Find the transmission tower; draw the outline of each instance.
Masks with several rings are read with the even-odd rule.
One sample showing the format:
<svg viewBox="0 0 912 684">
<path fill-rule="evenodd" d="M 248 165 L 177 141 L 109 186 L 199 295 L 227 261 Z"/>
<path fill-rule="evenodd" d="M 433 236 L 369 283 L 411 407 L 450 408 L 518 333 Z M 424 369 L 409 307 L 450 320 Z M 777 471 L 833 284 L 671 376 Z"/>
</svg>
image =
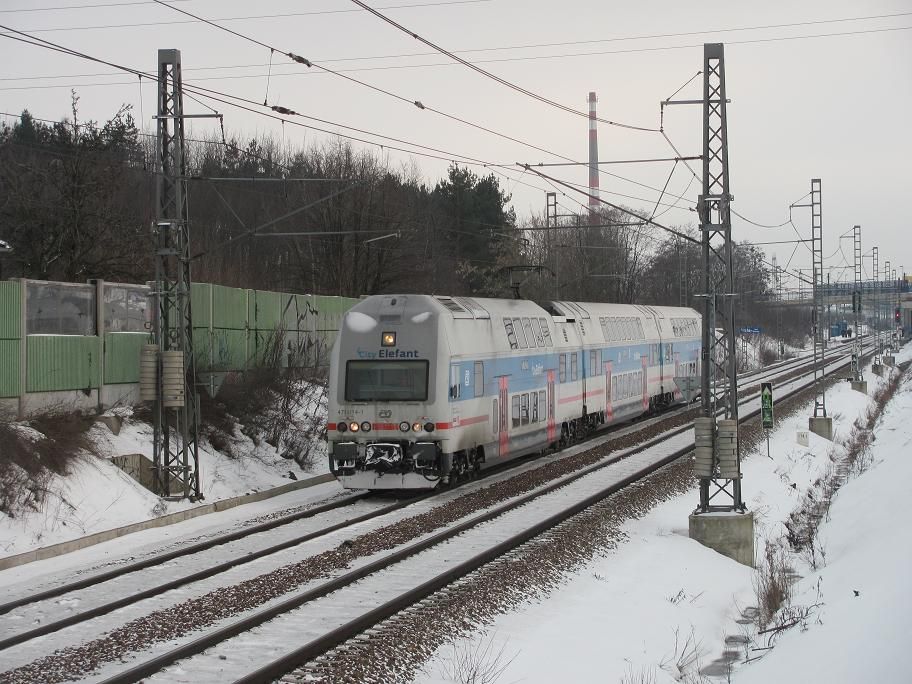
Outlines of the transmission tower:
<svg viewBox="0 0 912 684">
<path fill-rule="evenodd" d="M 885 352 L 890 328 L 890 319 L 889 304 L 892 298 L 889 283 L 891 271 L 891 264 L 890 260 L 885 260 L 883 274 L 881 279 L 883 296 L 881 306 L 881 310 L 883 311 L 884 331 L 880 341 L 880 348 L 882 356 Z"/>
<path fill-rule="evenodd" d="M 556 192 L 546 192 L 546 226 L 549 230 L 546 231 L 546 242 L 549 256 L 555 254 L 555 260 L 555 298 L 560 300 L 560 260 L 559 255 L 554 248 L 554 243 L 556 239 L 556 229 L 558 224 L 557 207 L 557 196 Z"/>
<path fill-rule="evenodd" d="M 723 44 L 705 44 L 703 75 L 703 185 L 697 208 L 702 238 L 704 301 L 701 377 L 702 417 L 696 421 L 697 449 L 695 472 L 700 482 L 700 500 L 698 512 L 745 510 L 741 497 L 736 354 L 735 349 L 734 300 L 730 207 L 733 198 L 730 194 L 724 49 Z M 722 492 L 732 500 L 720 505 L 711 505 L 711 500 Z M 720 411 L 724 415 L 717 427 L 716 418 Z"/>
<path fill-rule="evenodd" d="M 862 277 L 862 262 L 861 225 L 855 225 L 853 229 L 854 255 L 854 286 L 852 299 L 854 320 L 854 336 L 852 362 L 853 379 L 858 382 L 863 380 L 861 368 L 862 338 L 860 319 L 863 303 L 862 290 L 863 286 Z"/>
<path fill-rule="evenodd" d="M 877 355 L 877 350 L 876 345 L 879 334 L 879 285 L 878 281 L 879 275 L 879 251 L 876 245 L 872 251 L 872 297 L 874 304 L 873 310 L 874 314 L 873 319 L 874 338 L 875 342 L 874 358 L 873 360 L 874 364 L 880 364 L 880 360 Z"/>
<path fill-rule="evenodd" d="M 157 490 L 160 495 L 201 499 L 198 466 L 198 408 L 192 334 L 189 224 L 184 145 L 184 122 L 180 50 L 158 50 L 157 182 L 156 219 L 153 229 L 155 246 L 154 335 L 158 350 L 157 398 L 154 403 L 153 465 Z"/>
<path fill-rule="evenodd" d="M 827 417 L 824 384 L 825 370 L 824 366 L 826 341 L 824 327 L 823 266 L 822 235 L 822 187 L 820 179 L 811 179 L 811 211 L 813 280 L 813 298 L 814 304 L 813 315 L 815 401 L 814 417 Z"/>
</svg>

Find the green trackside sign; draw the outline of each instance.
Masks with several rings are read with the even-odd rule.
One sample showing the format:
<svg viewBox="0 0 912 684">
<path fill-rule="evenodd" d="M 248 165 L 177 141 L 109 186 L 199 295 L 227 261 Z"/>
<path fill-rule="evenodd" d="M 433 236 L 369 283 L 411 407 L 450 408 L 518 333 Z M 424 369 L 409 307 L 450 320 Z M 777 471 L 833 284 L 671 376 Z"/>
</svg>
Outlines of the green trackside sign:
<svg viewBox="0 0 912 684">
<path fill-rule="evenodd" d="M 761 413 L 762 427 L 766 429 L 772 428 L 774 423 L 773 396 L 772 387 L 772 383 L 765 382 L 761 384 Z"/>
</svg>

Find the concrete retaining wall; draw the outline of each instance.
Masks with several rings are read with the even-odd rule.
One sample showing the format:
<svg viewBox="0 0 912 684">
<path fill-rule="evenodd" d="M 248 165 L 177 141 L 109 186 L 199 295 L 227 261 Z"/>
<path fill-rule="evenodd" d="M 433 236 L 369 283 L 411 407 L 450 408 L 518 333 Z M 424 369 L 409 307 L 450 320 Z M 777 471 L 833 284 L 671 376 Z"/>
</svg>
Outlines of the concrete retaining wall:
<svg viewBox="0 0 912 684">
<path fill-rule="evenodd" d="M 169 525 L 204 515 L 263 500 L 301 489 L 332 481 L 335 477 L 330 473 L 293 482 L 260 492 L 221 500 L 212 503 L 140 522 L 100 532 L 84 537 L 36 549 L 0 559 L 0 570 L 14 567 L 36 561 L 55 557 L 140 531 Z"/>
</svg>

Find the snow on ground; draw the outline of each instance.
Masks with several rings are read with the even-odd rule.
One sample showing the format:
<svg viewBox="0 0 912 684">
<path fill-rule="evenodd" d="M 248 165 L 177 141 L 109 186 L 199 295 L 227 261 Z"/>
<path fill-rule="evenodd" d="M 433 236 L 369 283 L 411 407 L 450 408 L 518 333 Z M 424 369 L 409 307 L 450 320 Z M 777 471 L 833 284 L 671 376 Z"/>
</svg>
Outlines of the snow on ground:
<svg viewBox="0 0 912 684">
<path fill-rule="evenodd" d="M 765 334 L 746 334 L 737 336 L 736 345 L 736 350 L 739 372 L 746 372 L 760 369 L 780 359 L 790 358 L 804 355 L 807 351 L 806 347 L 793 347 Z"/>
<path fill-rule="evenodd" d="M 152 427 L 148 423 L 127 418 L 118 436 L 99 423 L 93 426 L 91 435 L 104 459 L 88 455 L 75 461 L 67 476 L 51 475 L 41 510 L 20 511 L 14 518 L 0 511 L 0 558 L 134 523 L 219 500 L 273 488 L 291 482 L 290 472 L 299 480 L 328 472 L 324 441 L 318 436 L 312 440 L 310 461 L 303 470 L 295 461 L 281 457 L 282 445 L 273 446 L 263 440 L 254 440 L 237 428 L 231 439 L 232 457 L 219 452 L 204 438 L 199 442 L 199 466 L 201 489 L 206 500 L 194 503 L 187 501 L 164 501 L 141 486 L 107 459 L 111 456 L 140 453 L 152 459 Z M 317 396 L 295 408 L 295 421 L 305 429 L 317 421 L 325 420 L 325 398 Z M 114 411 L 129 417 L 131 410 Z"/>
<path fill-rule="evenodd" d="M 623 528 L 628 540 L 607 556 L 598 558 L 548 598 L 502 616 L 467 639 L 441 646 L 416 681 L 430 684 L 453 681 L 454 664 L 470 652 L 505 666 L 500 682 L 626 682 L 630 684 L 683 681 L 721 656 L 726 643 L 755 636 L 756 626 L 745 624 L 745 609 L 757 605 L 754 571 L 688 539 L 688 517 L 697 503 L 696 489 L 690 494 L 670 500 Z M 734 682 L 908 682 L 904 656 L 912 626 L 912 592 L 906 576 L 912 563 L 912 536 L 903 511 L 906 483 L 912 479 L 912 384 L 907 383 L 875 430 L 874 467 L 839 490 L 820 536 L 826 552 L 825 566 L 814 572 L 799 556 L 788 561 L 802 577 L 794 587 L 792 605 L 821 604 L 810 617 L 805 632 L 799 626 L 778 637 L 772 650 L 749 653 L 760 660 L 734 666 Z M 810 447 L 798 446 L 795 432 L 806 429 L 810 408 L 780 422 L 771 435 L 771 459 L 766 458 L 766 445 L 743 463 L 743 491 L 749 510 L 756 512 L 757 554 L 762 554 L 765 538 L 778 538 L 785 532 L 782 523 L 827 466 L 831 449 L 843 449 L 810 433 Z M 869 405 L 870 399 L 841 383 L 826 394 L 838 442 L 847 438 L 853 422 Z M 868 371 L 869 394 L 885 382 Z M 912 360 L 912 346 L 898 354 L 898 361 Z M 743 661 L 746 647 L 734 645 Z M 766 645 L 764 635 L 755 644 Z"/>
</svg>

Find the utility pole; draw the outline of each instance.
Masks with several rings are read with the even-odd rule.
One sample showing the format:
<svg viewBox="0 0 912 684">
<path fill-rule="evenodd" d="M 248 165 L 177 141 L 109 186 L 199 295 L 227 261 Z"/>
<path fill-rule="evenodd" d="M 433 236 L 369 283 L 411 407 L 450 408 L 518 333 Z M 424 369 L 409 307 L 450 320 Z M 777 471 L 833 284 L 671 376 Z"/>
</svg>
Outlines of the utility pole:
<svg viewBox="0 0 912 684">
<path fill-rule="evenodd" d="M 547 240 L 549 255 L 553 250 L 556 233 L 553 229 L 557 228 L 557 197 L 556 192 L 546 192 L 546 216 Z M 559 252 L 555 252 L 555 299 L 560 299 L 560 257 Z"/>
<path fill-rule="evenodd" d="M 812 179 L 811 184 L 812 244 L 813 278 L 814 316 L 813 322 L 814 334 L 815 388 L 816 387 L 814 417 L 827 417 L 825 395 L 823 384 L 825 373 L 825 341 L 823 316 L 824 312 L 823 291 L 822 211 L 822 185 L 820 179 Z"/>
<path fill-rule="evenodd" d="M 884 333 L 881 338 L 880 345 L 881 354 L 884 354 L 887 342 L 888 335 L 890 328 L 890 322 L 891 318 L 889 310 L 889 303 L 891 299 L 889 288 L 889 283 L 891 271 L 891 264 L 890 260 L 886 260 L 883 272 L 882 281 L 882 288 L 883 296 L 881 306 L 883 312 L 884 324 Z"/>
<path fill-rule="evenodd" d="M 676 243 L 678 254 L 678 266 L 679 276 L 678 280 L 679 300 L 679 306 L 683 307 L 687 306 L 688 293 L 687 292 L 687 257 L 686 246 L 682 238 L 678 237 Z"/>
<path fill-rule="evenodd" d="M 833 437 L 832 418 L 827 416 L 825 390 L 825 359 L 826 335 L 824 317 L 823 254 L 822 239 L 822 179 L 811 179 L 810 204 L 796 204 L 792 207 L 807 207 L 811 209 L 813 306 L 812 317 L 815 398 L 814 413 L 809 419 L 809 430 L 830 441 Z"/>
<path fill-rule="evenodd" d="M 877 354 L 877 341 L 879 334 L 879 307 L 880 303 L 879 290 L 879 251 L 877 246 L 874 246 L 872 256 L 873 263 L 872 272 L 872 296 L 874 303 L 874 312 L 873 325 L 875 337 L 875 348 L 873 361 L 874 365 L 880 365 L 880 360 Z"/>
<path fill-rule="evenodd" d="M 198 466 L 198 433 L 199 423 L 195 364 L 192 340 L 192 332 L 189 223 L 184 146 L 184 122 L 180 50 L 158 50 L 157 182 L 156 219 L 153 227 L 155 248 L 154 337 L 158 350 L 157 397 L 154 403 L 153 467 L 157 492 L 162 496 L 201 499 Z"/>
<path fill-rule="evenodd" d="M 711 442 L 711 450 L 698 450 L 696 474 L 700 481 L 700 500 L 698 512 L 705 513 L 712 510 L 743 511 L 738 430 L 737 368 L 736 364 L 730 203 L 734 197 L 730 194 L 727 127 L 727 101 L 725 83 L 723 44 L 705 44 L 704 50 L 703 151 L 703 185 L 697 208 L 702 239 L 704 316 L 702 321 L 701 416 L 696 425 L 698 439 Z M 731 501 L 712 506 L 711 499 L 723 492 Z M 720 410 L 724 418 L 717 427 L 716 418 Z M 716 334 L 716 327 L 721 327 L 721 334 Z"/>
<path fill-rule="evenodd" d="M 695 475 L 699 481 L 700 498 L 698 507 L 689 518 L 689 536 L 744 564 L 753 565 L 753 514 L 747 514 L 742 500 L 738 424 L 738 393 L 736 359 L 730 204 L 734 199 L 730 191 L 727 125 L 727 99 L 723 43 L 704 44 L 703 82 L 703 121 L 702 190 L 697 206 L 702 240 L 703 282 L 704 315 L 702 321 L 701 392 L 701 416 L 695 420 Z M 714 504 L 713 498 L 723 495 L 722 501 Z M 716 326 L 723 328 L 717 336 Z"/>
<path fill-rule="evenodd" d="M 862 254 L 861 231 L 861 225 L 854 225 L 853 230 L 853 255 L 854 281 L 852 297 L 852 309 L 854 318 L 853 327 L 854 335 L 852 357 L 852 377 L 851 384 L 852 388 L 863 393 L 867 393 L 867 384 L 863 378 L 861 361 L 863 344 L 863 336 L 860 323 L 863 306 Z"/>
</svg>

